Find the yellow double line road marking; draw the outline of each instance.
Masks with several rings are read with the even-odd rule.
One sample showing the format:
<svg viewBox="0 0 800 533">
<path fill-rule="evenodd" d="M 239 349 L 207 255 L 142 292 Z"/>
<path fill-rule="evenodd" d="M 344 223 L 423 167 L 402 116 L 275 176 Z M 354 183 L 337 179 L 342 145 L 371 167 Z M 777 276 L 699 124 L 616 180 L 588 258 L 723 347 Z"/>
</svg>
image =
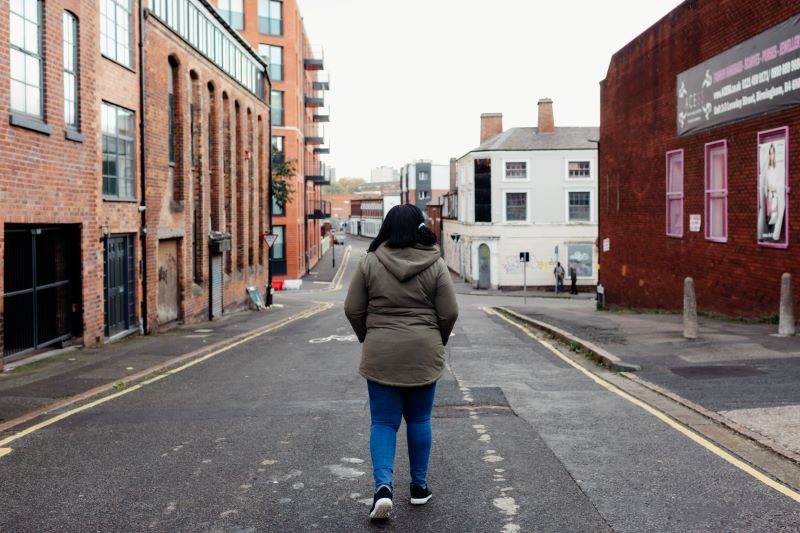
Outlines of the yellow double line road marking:
<svg viewBox="0 0 800 533">
<path fill-rule="evenodd" d="M 550 343 L 538 337 L 532 333 L 524 326 L 492 309 L 482 307 L 481 309 L 488 314 L 496 316 L 521 330 L 565 362 L 578 370 L 600 386 L 632 403 L 652 415 L 712 453 L 766 485 L 800 504 L 800 494 L 789 487 L 774 480 L 692 430 L 674 420 L 664 413 L 624 391 L 608 381 L 591 372 L 562 353 Z"/>
<path fill-rule="evenodd" d="M 316 307 L 304 312 L 297 314 L 255 331 L 243 337 L 236 341 L 221 347 L 180 366 L 155 376 L 123 390 L 98 399 L 52 417 L 16 433 L 0 441 L 0 458 L 14 451 L 6 446 L 19 439 L 74 415 L 135 391 L 164 378 L 178 373 L 218 355 L 239 346 L 294 322 L 308 318 L 333 307 L 333 303 L 319 303 Z"/>
</svg>

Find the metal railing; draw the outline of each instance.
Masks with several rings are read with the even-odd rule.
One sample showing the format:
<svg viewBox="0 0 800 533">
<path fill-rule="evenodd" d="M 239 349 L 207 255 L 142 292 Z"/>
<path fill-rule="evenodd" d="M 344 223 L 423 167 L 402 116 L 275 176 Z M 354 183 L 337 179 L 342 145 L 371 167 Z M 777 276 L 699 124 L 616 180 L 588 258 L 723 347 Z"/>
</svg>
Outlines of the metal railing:
<svg viewBox="0 0 800 533">
<path fill-rule="evenodd" d="M 304 126 L 304 133 L 305 143 L 308 144 L 320 145 L 324 143 L 324 139 L 325 135 L 324 127 L 316 123 L 306 123 Z"/>
<path fill-rule="evenodd" d="M 308 44 L 304 45 L 304 65 L 307 70 L 324 70 L 324 51 L 322 47 Z"/>
</svg>

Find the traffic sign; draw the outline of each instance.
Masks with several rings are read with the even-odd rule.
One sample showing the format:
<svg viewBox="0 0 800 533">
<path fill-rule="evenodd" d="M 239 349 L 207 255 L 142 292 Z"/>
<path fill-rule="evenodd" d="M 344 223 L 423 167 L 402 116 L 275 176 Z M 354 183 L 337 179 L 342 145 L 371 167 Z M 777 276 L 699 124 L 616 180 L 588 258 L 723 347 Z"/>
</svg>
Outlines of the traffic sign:
<svg viewBox="0 0 800 533">
<path fill-rule="evenodd" d="M 271 249 L 277 240 L 279 236 L 279 235 L 271 233 L 264 233 L 263 236 L 264 240 L 269 248 Z"/>
<path fill-rule="evenodd" d="M 530 262 L 530 256 L 529 252 L 520 252 L 519 254 L 520 262 L 521 262 L 525 263 Z"/>
</svg>

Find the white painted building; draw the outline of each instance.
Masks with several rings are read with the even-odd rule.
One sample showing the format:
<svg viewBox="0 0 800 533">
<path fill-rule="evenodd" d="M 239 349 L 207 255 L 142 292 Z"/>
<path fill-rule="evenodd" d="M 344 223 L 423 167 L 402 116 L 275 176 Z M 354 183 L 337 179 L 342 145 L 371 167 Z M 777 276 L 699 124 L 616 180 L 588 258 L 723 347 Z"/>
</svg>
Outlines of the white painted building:
<svg viewBox="0 0 800 533">
<path fill-rule="evenodd" d="M 535 128 L 512 128 L 503 132 L 501 114 L 482 115 L 481 145 L 457 160 L 458 218 L 444 221 L 442 238 L 446 260 L 451 269 L 464 276 L 476 288 L 522 287 L 523 283 L 523 266 L 520 260 L 520 252 L 528 252 L 527 284 L 533 287 L 553 287 L 554 281 L 553 269 L 559 261 L 567 272 L 569 265 L 574 265 L 578 273 L 578 285 L 597 285 L 597 151 L 598 127 L 554 127 L 551 100 L 540 100 L 539 105 L 539 126 Z M 568 275 L 565 284 L 568 290 Z"/>
</svg>

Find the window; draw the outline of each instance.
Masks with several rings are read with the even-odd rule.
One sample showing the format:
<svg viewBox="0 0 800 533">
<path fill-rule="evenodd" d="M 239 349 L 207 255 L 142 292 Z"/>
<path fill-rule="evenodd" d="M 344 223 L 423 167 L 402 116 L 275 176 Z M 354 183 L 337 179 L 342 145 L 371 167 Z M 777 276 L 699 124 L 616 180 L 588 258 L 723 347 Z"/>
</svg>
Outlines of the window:
<svg viewBox="0 0 800 533">
<path fill-rule="evenodd" d="M 42 91 L 42 71 L 41 6 L 39 0 L 17 0 L 11 2 L 10 21 L 10 110 L 43 118 Z"/>
<path fill-rule="evenodd" d="M 727 141 L 719 141 L 705 145 L 705 197 L 706 239 L 714 241 L 727 242 Z"/>
<path fill-rule="evenodd" d="M 243 0 L 219 0 L 217 8 L 218 11 L 224 20 L 233 28 L 237 30 L 244 30 L 244 21 Z"/>
<path fill-rule="evenodd" d="M 103 196 L 112 199 L 135 199 L 134 186 L 134 151 L 133 147 L 134 129 L 133 113 L 129 111 L 111 104 L 103 103 L 101 113 L 103 137 Z"/>
<path fill-rule="evenodd" d="M 527 221 L 527 192 L 507 192 L 505 195 L 505 209 L 506 207 L 505 216 L 506 222 L 523 222 Z"/>
<path fill-rule="evenodd" d="M 281 206 L 277 201 L 275 197 L 273 197 L 272 200 L 272 212 L 273 216 L 285 216 L 285 206 Z"/>
<path fill-rule="evenodd" d="M 591 193 L 587 191 L 568 191 L 568 207 L 569 213 L 568 222 L 591 222 Z"/>
<path fill-rule="evenodd" d="M 419 191 L 418 192 L 418 199 L 421 200 L 430 199 L 430 191 L 425 190 L 421 190 Z"/>
<path fill-rule="evenodd" d="M 65 127 L 78 130 L 78 84 L 77 75 L 78 47 L 77 18 L 69 12 L 65 11 L 63 14 L 63 35 L 64 69 L 64 107 Z"/>
<path fill-rule="evenodd" d="M 271 257 L 273 262 L 272 266 L 274 275 L 285 275 L 287 271 L 286 256 L 285 231 L 285 226 L 272 226 L 272 233 L 277 235 L 277 238 L 271 249 Z"/>
<path fill-rule="evenodd" d="M 591 178 L 591 161 L 568 161 L 568 178 Z"/>
<path fill-rule="evenodd" d="M 492 218 L 491 211 L 492 207 L 491 198 L 491 159 L 479 159 L 474 161 L 474 178 L 475 190 L 474 194 L 475 212 L 475 222 L 491 222 Z"/>
<path fill-rule="evenodd" d="M 284 111 L 283 107 L 284 99 L 284 91 L 272 90 L 271 95 L 271 122 L 272 126 L 277 126 L 281 127 L 284 126 Z"/>
<path fill-rule="evenodd" d="M 283 81 L 283 47 L 266 44 L 258 44 L 258 51 L 259 55 L 266 58 L 269 65 L 270 78 L 274 81 Z"/>
<path fill-rule="evenodd" d="M 282 2 L 277 0 L 258 0 L 259 33 L 268 35 L 282 35 Z"/>
<path fill-rule="evenodd" d="M 576 268 L 578 278 L 585 278 L 593 276 L 593 261 L 594 245 L 589 243 L 568 243 L 568 266 Z M 568 277 L 569 272 L 566 273 Z"/>
<path fill-rule="evenodd" d="M 100 0 L 100 10 L 101 54 L 127 67 L 132 67 L 133 61 L 132 0 Z"/>
<path fill-rule="evenodd" d="M 272 136 L 272 161 L 274 166 L 283 162 L 285 157 L 284 148 L 285 136 Z"/>
<path fill-rule="evenodd" d="M 683 150 L 675 150 L 677 151 L 668 152 L 666 157 L 667 173 L 666 196 L 666 232 L 668 236 L 675 237 L 683 237 L 683 205 L 684 201 L 683 188 Z"/>
<path fill-rule="evenodd" d="M 508 161 L 504 163 L 505 177 L 507 179 L 527 179 L 527 162 L 520 162 Z"/>
<path fill-rule="evenodd" d="M 421 171 L 417 173 L 418 182 L 419 181 L 428 181 L 430 177 L 429 173 L 425 171 Z"/>
<path fill-rule="evenodd" d="M 168 147 L 169 163 L 175 163 L 175 149 L 176 141 L 175 137 L 176 133 L 175 128 L 176 118 L 175 95 L 177 76 L 177 68 L 170 60 L 168 72 L 168 79 L 167 83 L 168 87 Z"/>
</svg>

